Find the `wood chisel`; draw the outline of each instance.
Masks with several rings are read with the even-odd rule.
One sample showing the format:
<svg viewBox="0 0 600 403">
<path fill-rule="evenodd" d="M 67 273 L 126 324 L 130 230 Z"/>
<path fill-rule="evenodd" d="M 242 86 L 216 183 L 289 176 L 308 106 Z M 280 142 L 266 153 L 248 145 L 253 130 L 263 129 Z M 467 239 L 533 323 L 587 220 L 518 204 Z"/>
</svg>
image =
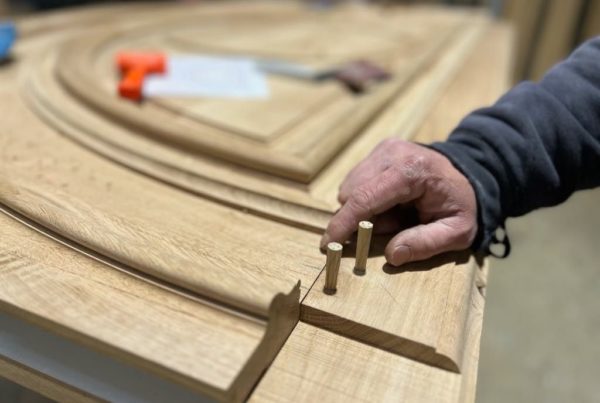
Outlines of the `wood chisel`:
<svg viewBox="0 0 600 403">
<path fill-rule="evenodd" d="M 273 59 L 257 59 L 256 62 L 259 68 L 267 73 L 281 75 L 306 80 L 317 81 L 329 79 L 334 79 L 341 82 L 354 92 L 360 93 L 366 91 L 371 84 L 389 79 L 391 75 L 387 71 L 371 62 L 364 60 L 356 60 L 336 67 L 320 69 L 297 63 Z"/>
</svg>

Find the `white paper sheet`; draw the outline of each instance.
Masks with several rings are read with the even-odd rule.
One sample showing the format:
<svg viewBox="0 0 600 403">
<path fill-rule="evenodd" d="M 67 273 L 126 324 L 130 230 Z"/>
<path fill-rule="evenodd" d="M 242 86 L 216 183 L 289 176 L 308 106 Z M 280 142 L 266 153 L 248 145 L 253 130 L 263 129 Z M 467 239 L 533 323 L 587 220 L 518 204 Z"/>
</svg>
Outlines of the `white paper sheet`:
<svg viewBox="0 0 600 403">
<path fill-rule="evenodd" d="M 245 58 L 202 56 L 169 56 L 166 75 L 150 75 L 146 77 L 143 89 L 144 95 L 148 97 L 156 96 L 161 97 L 201 97 L 224 98 L 265 98 L 269 96 L 268 84 L 264 74 L 258 67 L 255 61 Z"/>
</svg>

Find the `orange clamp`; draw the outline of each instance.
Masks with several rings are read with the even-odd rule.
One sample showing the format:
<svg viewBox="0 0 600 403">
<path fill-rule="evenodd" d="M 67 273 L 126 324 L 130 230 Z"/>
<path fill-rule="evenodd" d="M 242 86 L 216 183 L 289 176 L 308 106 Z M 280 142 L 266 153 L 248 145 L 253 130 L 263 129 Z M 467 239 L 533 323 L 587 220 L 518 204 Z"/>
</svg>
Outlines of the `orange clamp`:
<svg viewBox="0 0 600 403">
<path fill-rule="evenodd" d="M 119 83 L 118 90 L 120 96 L 131 100 L 138 101 L 142 99 L 142 91 L 144 79 L 147 74 L 166 73 L 166 57 L 163 53 L 157 52 L 119 52 L 116 57 L 116 63 L 119 70 L 121 72 L 122 78 Z"/>
</svg>

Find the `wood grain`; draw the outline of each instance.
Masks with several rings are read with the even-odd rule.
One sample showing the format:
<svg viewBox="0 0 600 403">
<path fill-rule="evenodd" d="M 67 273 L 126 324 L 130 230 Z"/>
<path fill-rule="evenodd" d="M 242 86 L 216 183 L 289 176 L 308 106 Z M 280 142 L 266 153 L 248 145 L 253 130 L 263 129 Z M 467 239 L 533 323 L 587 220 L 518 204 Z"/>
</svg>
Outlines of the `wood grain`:
<svg viewBox="0 0 600 403">
<path fill-rule="evenodd" d="M 503 93 L 509 89 L 512 78 L 511 73 L 514 62 L 513 47 L 515 40 L 515 31 L 506 23 L 495 23 L 489 27 L 481 37 L 469 56 L 464 61 L 464 65 L 442 93 L 437 98 L 427 116 L 420 126 L 410 134 L 415 141 L 426 143 L 444 140 L 467 114 L 478 108 L 492 105 Z"/>
<path fill-rule="evenodd" d="M 342 245 L 336 242 L 332 242 L 327 245 L 327 256 L 325 266 L 325 280 L 323 289 L 325 293 L 330 294 L 335 294 L 337 286 L 337 281 L 342 253 Z"/>
<path fill-rule="evenodd" d="M 368 260 L 369 268 L 365 277 L 357 277 L 352 274 L 352 251 L 343 260 L 339 278 L 339 292 L 333 297 L 323 296 L 315 285 L 303 303 L 302 314 L 303 320 L 325 326 L 342 334 L 409 356 L 418 355 L 421 347 L 425 355 L 414 358 L 458 371 L 460 365 L 461 349 L 461 326 L 444 329 L 443 316 L 447 314 L 456 318 L 445 323 L 465 323 L 468 318 L 458 305 L 457 309 L 452 309 L 450 304 L 466 298 L 472 282 L 476 280 L 483 291 L 487 272 L 485 267 L 481 270 L 469 265 L 441 266 L 439 260 L 426 263 L 419 268 L 434 268 L 429 271 L 413 271 L 410 267 L 405 270 L 385 269 L 382 258 Z M 507 25 L 496 24 L 489 27 L 480 37 L 458 73 L 442 94 L 420 128 L 411 131 L 415 140 L 426 143 L 443 139 L 458 123 L 463 116 L 475 108 L 493 102 L 508 86 L 510 78 L 512 31 Z M 402 344 L 403 323 L 418 333 L 403 337 L 412 341 L 421 341 L 422 346 L 412 346 L 410 342 Z M 435 336 L 438 331 L 447 332 L 445 336 L 439 339 L 446 343 L 450 341 L 457 344 L 435 347 Z M 434 317 L 421 322 L 420 309 L 428 311 Z M 366 313 L 360 308 L 376 306 L 381 308 Z M 388 335 L 374 334 L 373 328 L 387 331 Z M 441 296 L 453 295 L 447 302 L 440 300 Z M 385 322 L 393 317 L 390 328 Z M 422 345 L 434 347 L 436 353 Z M 445 355 L 451 362 L 438 355 Z M 391 308 L 397 303 L 400 308 Z M 401 318 L 393 315 L 408 315 Z M 380 131 L 387 130 L 381 125 Z M 396 122 L 390 117 L 389 122 Z"/>
<path fill-rule="evenodd" d="M 366 265 L 369 255 L 373 229 L 373 224 L 368 221 L 361 221 L 358 226 L 356 246 L 356 257 L 354 269 L 354 272 L 362 275 L 366 274 Z"/>
<path fill-rule="evenodd" d="M 389 105 L 387 109 L 352 142 L 310 185 L 310 193 L 323 200 L 337 206 L 337 193 L 340 185 L 349 170 L 359 161 L 366 157 L 376 144 L 387 137 L 398 136 L 405 139 L 410 139 L 425 120 L 431 108 L 437 101 L 444 89 L 451 81 L 458 71 L 464 68 L 465 58 L 473 51 L 473 47 L 483 37 L 490 24 L 490 20 L 480 15 L 474 14 L 470 20 L 470 24 L 466 26 L 465 30 L 444 52 L 439 54 L 437 60 L 412 81 L 410 86 Z"/>
<path fill-rule="evenodd" d="M 54 42 L 42 37 L 37 39 L 35 55 L 41 53 L 42 57 L 33 59 L 28 70 L 24 95 L 34 109 L 50 124 L 80 143 L 109 158 L 130 167 L 201 195 L 264 216 L 318 232 L 323 231 L 331 214 L 337 207 L 334 193 L 340 180 L 361 154 L 345 151 L 333 161 L 334 169 L 327 168 L 314 180 L 309 189 L 295 182 L 243 169 L 238 166 L 206 157 L 200 158 L 180 150 L 164 147 L 144 136 L 132 136 L 129 131 L 106 118 L 83 106 L 58 83 L 54 76 L 55 51 L 45 55 L 44 49 L 51 49 Z M 430 77 L 423 80 L 427 85 L 412 92 L 410 98 L 417 102 L 407 100 L 399 112 L 397 107 L 387 109 L 385 115 L 409 125 L 418 125 L 445 79 Z M 469 46 L 469 41 L 486 21 L 476 14 L 470 20 L 473 24 L 469 29 L 465 29 L 439 57 L 435 64 L 441 64 L 436 74 L 447 79 L 452 75 L 452 63 L 446 62 L 446 54 L 460 62 L 460 56 Z M 349 149 L 369 150 L 385 133 L 380 130 L 379 118 L 371 129 L 360 135 L 361 141 L 355 141 Z M 423 18 L 427 13 L 422 10 L 412 13 Z M 96 74 L 106 76 L 105 67 Z M 421 75 L 430 73 L 426 69 Z"/>
<path fill-rule="evenodd" d="M 114 165 L 72 143 L 43 124 L 23 103 L 15 92 L 0 101 L 7 114 L 0 137 L 1 151 L 0 199 L 5 205 L 80 245 L 153 276 L 191 290 L 204 296 L 266 318 L 272 299 L 279 293 L 288 294 L 301 282 L 303 295 L 323 266 L 316 235 L 214 204 Z M 0 77 L 10 79 L 10 73 L 2 71 Z"/>
<path fill-rule="evenodd" d="M 371 258 L 367 265 L 368 276 L 357 276 L 353 273 L 354 256 L 343 257 L 338 279 L 337 293 L 332 296 L 322 293 L 324 279 L 320 278 L 302 303 L 300 320 L 379 348 L 459 373 L 464 350 L 464 334 L 469 314 L 467 303 L 478 267 L 472 262 L 459 255 L 448 255 L 418 264 L 412 264 L 397 268 L 385 265 L 385 257 Z"/>
<path fill-rule="evenodd" d="M 152 25 L 132 31 L 131 27 L 123 29 L 113 23 L 111 30 L 79 35 L 67 42 L 60 52 L 61 63 L 57 67 L 57 75 L 61 81 L 75 96 L 98 112 L 106 115 L 132 130 L 169 145 L 235 162 L 237 164 L 307 183 L 385 104 L 395 94 L 425 65 L 430 62 L 440 48 L 451 39 L 452 34 L 467 17 L 467 13 L 448 13 L 445 18 L 436 19 L 436 35 L 431 30 L 412 22 L 410 10 L 404 17 L 404 24 L 413 24 L 411 47 L 398 55 L 390 66 L 395 77 L 367 95 L 359 97 L 337 88 L 335 99 L 316 109 L 314 105 L 333 89 L 329 84 L 313 86 L 315 92 L 304 109 L 310 109 L 311 113 L 290 130 L 277 138 L 270 147 L 266 147 L 257 142 L 234 133 L 188 119 L 185 112 L 175 115 L 153 103 L 137 105 L 116 98 L 113 94 L 114 83 L 107 89 L 98 85 L 96 74 L 90 74 L 90 66 L 95 64 L 100 49 L 108 50 L 126 47 L 152 47 L 153 43 L 126 42 L 129 35 L 135 38 L 154 37 L 149 33 L 157 31 L 157 26 Z M 167 32 L 198 23 L 203 15 L 189 8 L 186 13 L 177 17 L 161 15 L 158 27 Z M 335 42 L 321 41 L 319 34 L 323 29 L 333 31 L 332 27 L 325 27 L 316 31 L 308 31 L 305 35 L 314 35 L 322 43 L 338 44 Z M 232 25 L 224 25 L 223 35 L 231 36 Z M 358 18 L 352 25 L 359 30 L 364 18 Z M 376 22 L 386 27 L 386 20 L 382 13 Z M 358 48 L 354 50 L 354 58 L 365 57 Z M 261 15 L 249 13 L 247 19 L 260 19 Z M 305 12 L 297 17 L 306 20 L 310 16 Z M 285 106 L 286 101 L 284 97 L 276 104 Z M 268 113 L 277 115 L 277 109 L 270 108 Z M 401 31 L 396 38 L 399 43 L 403 37 Z M 234 119 L 236 115 L 230 115 L 226 120 Z M 318 140 L 321 147 L 313 147 Z M 245 37 L 246 33 L 242 30 L 239 35 Z M 260 24 L 258 29 L 264 29 L 264 25 Z M 377 15 L 369 14 L 373 19 Z"/>
<path fill-rule="evenodd" d="M 462 108 L 471 107 L 499 91 L 498 79 L 506 71 L 506 31 L 498 33 L 486 18 L 471 12 L 449 16 L 446 10 L 422 8 L 405 28 L 407 48 L 419 45 L 425 20 L 462 25 L 425 67 L 413 74 L 400 96 L 380 113 L 365 113 L 371 124 L 326 165 L 310 183 L 301 183 L 214 158 L 169 147 L 150 138 L 132 134 L 130 129 L 78 101 L 56 78 L 56 43 L 87 32 L 86 25 L 99 25 L 110 16 L 116 25 L 122 24 L 110 12 L 73 14 L 83 17 L 62 33 L 55 29 L 70 18 L 60 15 L 25 23 L 27 35 L 15 48 L 18 62 L 0 69 L 0 109 L 4 112 L 0 133 L 0 202 L 5 211 L 36 227 L 40 234 L 18 225 L 27 235 L 18 236 L 11 219 L 1 226 L 0 246 L 13 244 L 0 263 L 0 308 L 86 345 L 220 399 L 242 400 L 279 349 L 299 315 L 298 298 L 304 298 L 303 318 L 336 331 L 337 335 L 301 322 L 253 395 L 252 399 L 314 401 L 346 398 L 388 400 L 400 395 L 416 401 L 473 401 L 479 333 L 486 274 L 471 264 L 445 265 L 443 259 L 401 269 L 382 268 L 381 245 L 374 247 L 366 277 L 352 275 L 354 260 L 351 254 L 343 258 L 337 294 L 322 302 L 323 257 L 318 250 L 319 235 L 296 227 L 319 231 L 336 207 L 335 192 L 346 171 L 382 138 L 402 129 L 409 138 L 426 118 L 430 129 L 419 130 L 418 138 L 439 139 Z M 213 117 L 220 130 L 244 131 L 245 141 L 288 145 L 295 153 L 311 149 L 314 138 L 298 141 L 300 120 L 316 130 L 337 114 L 295 115 L 285 109 L 281 116 L 250 126 L 242 104 L 231 108 L 237 123 L 224 126 L 227 114 L 213 116 L 215 106 L 160 103 L 153 106 L 166 114 L 187 109 L 190 128 Z M 201 14 L 210 17 L 248 13 L 241 3 L 208 4 Z M 139 22 L 129 26 L 134 33 L 156 24 L 156 12 L 140 7 Z M 281 14 L 281 8 L 257 3 L 258 10 L 273 19 Z M 372 54 L 400 67 L 414 54 L 409 52 L 395 60 Z M 175 8 L 163 11 L 167 21 L 180 19 L 181 10 Z M 374 20 L 360 9 L 351 15 L 370 25 Z M 252 38 L 239 38 L 232 46 L 252 46 Z M 99 83 L 105 91 L 112 78 L 102 74 Z M 91 68 L 102 72 L 104 53 Z M 334 108 L 355 107 L 342 99 Z M 331 57 L 353 53 L 350 46 Z M 359 47 L 369 49 L 371 39 L 365 38 Z M 424 362 L 452 369 L 443 371 Z M 297 15 L 294 4 L 286 13 Z M 288 39 L 302 30 L 290 30 Z M 483 57 L 469 56 L 474 51 Z"/>
<path fill-rule="evenodd" d="M 471 402 L 475 402 L 475 389 L 484 298 L 473 288 L 468 310 L 471 316 L 465 338 L 465 352 L 461 375 L 400 356 L 327 331 L 300 321 L 292 334 L 250 398 L 250 402 L 276 402 L 283 401 L 306 402 L 374 402 Z"/>
<path fill-rule="evenodd" d="M 244 398 L 276 353 L 297 320 L 297 305 L 298 293 L 287 298 L 279 297 L 272 303 L 269 320 L 258 320 L 221 307 L 203 299 L 151 284 L 130 275 L 112 264 L 108 265 L 79 253 L 0 213 L 0 309 L 27 320 L 95 349 L 115 356 L 216 398 L 239 400 Z"/>
</svg>

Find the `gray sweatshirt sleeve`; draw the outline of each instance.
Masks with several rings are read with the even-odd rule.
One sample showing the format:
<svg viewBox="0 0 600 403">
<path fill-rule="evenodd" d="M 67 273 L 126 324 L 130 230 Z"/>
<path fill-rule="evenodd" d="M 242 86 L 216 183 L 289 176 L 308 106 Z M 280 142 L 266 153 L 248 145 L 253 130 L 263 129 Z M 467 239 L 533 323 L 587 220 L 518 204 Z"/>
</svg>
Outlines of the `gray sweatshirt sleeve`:
<svg viewBox="0 0 600 403">
<path fill-rule="evenodd" d="M 525 82 L 518 85 L 498 100 L 493 106 L 475 111 L 466 117 L 452 133 L 447 141 L 431 144 L 432 148 L 447 156 L 469 179 L 475 190 L 478 203 L 479 231 L 472 248 L 489 253 L 492 243 L 505 243 L 505 256 L 511 248 L 507 238 L 503 241 L 496 239 L 494 234 L 499 227 L 503 228 L 506 218 L 520 216 L 537 208 L 559 204 L 577 190 L 600 186 L 600 36 L 581 45 L 570 57 L 550 70 L 539 83 Z"/>
</svg>

